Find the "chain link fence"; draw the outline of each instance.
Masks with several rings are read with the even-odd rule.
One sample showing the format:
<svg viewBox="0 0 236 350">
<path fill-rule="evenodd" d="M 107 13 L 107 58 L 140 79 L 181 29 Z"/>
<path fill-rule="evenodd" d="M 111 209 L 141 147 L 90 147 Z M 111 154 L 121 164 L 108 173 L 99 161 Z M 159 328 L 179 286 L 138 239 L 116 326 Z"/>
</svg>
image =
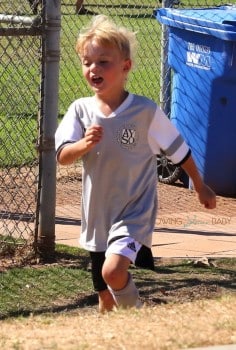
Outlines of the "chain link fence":
<svg viewBox="0 0 236 350">
<path fill-rule="evenodd" d="M 21 248 L 20 255 L 23 260 L 28 247 L 33 248 L 33 253 L 38 241 L 38 219 L 40 208 L 39 197 L 41 174 L 46 171 L 40 164 L 40 160 L 36 145 L 40 137 L 40 125 L 42 121 L 42 103 L 40 91 L 42 84 L 42 36 L 37 29 L 42 21 L 44 10 L 43 5 L 49 0 L 10 0 L 0 2 L 0 97 L 0 177 L 1 181 L 0 204 L 0 256 L 6 256 L 17 247 Z M 190 0 L 180 1 L 176 0 L 167 2 L 140 0 L 133 1 L 101 0 L 91 0 L 83 2 L 83 12 L 77 13 L 76 0 L 61 0 L 61 7 L 60 66 L 59 83 L 59 98 L 58 123 L 66 111 L 71 102 L 80 97 L 92 94 L 83 79 L 78 58 L 75 52 L 75 43 L 79 30 L 96 14 L 105 14 L 114 19 L 116 23 L 124 25 L 136 32 L 139 45 L 136 60 L 136 66 L 128 81 L 128 88 L 131 92 L 148 97 L 163 105 L 162 94 L 170 88 L 168 80 L 165 85 L 161 87 L 161 71 L 163 62 L 166 58 L 161 55 L 163 42 L 162 37 L 162 28 L 153 15 L 154 10 L 163 6 L 188 7 L 203 7 L 224 5 L 224 0 Z M 57 181 L 56 224 L 64 224 L 70 222 L 79 222 L 80 216 L 79 208 L 80 204 L 80 195 L 77 182 L 81 180 L 80 163 L 69 167 L 57 167 Z"/>
<path fill-rule="evenodd" d="M 0 52 L 1 56 L 0 75 L 1 102 L 0 107 L 0 177 L 1 181 L 0 204 L 0 257 L 10 258 L 14 261 L 24 261 L 35 257 L 39 242 L 38 235 L 41 220 L 41 230 L 45 225 L 45 218 L 50 212 L 45 215 L 46 207 L 45 202 L 52 203 L 53 193 L 53 186 L 50 194 L 47 190 L 46 176 L 49 184 L 53 174 L 53 161 L 51 167 L 49 159 L 55 159 L 54 142 L 52 142 L 56 128 L 57 110 L 55 114 L 55 94 L 51 93 L 51 101 L 49 101 L 48 91 L 53 83 L 53 91 L 57 91 L 58 82 L 50 75 L 49 68 L 55 76 L 59 55 L 53 45 L 48 43 L 52 36 L 52 32 L 58 31 L 58 21 L 53 19 L 52 11 L 52 5 L 44 0 L 36 0 L 32 1 L 1 1 L 0 6 Z M 54 110 L 54 123 L 48 119 L 48 114 Z M 48 195 L 47 199 L 42 194 L 46 191 Z M 54 224 L 54 216 L 50 215 L 52 219 Z M 58 99 L 56 95 L 56 106 Z M 57 11 L 55 6 L 55 16 Z"/>
<path fill-rule="evenodd" d="M 0 97 L 1 101 L 0 106 L 0 179 L 1 183 L 0 200 L 0 255 L 15 258 L 16 251 L 19 258 L 25 258 L 32 254 L 32 247 L 35 241 L 35 228 L 38 185 L 38 156 L 36 150 L 36 142 L 38 135 L 39 92 L 41 71 L 41 38 L 34 23 L 32 9 L 28 1 L 0 1 Z M 37 10 L 41 11 L 40 3 Z"/>
</svg>

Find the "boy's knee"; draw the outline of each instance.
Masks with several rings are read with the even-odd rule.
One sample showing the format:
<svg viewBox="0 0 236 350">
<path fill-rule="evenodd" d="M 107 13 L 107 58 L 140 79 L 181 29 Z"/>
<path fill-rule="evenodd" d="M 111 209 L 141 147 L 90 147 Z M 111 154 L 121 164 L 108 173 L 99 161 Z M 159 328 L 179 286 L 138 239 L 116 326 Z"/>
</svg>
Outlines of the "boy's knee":
<svg viewBox="0 0 236 350">
<path fill-rule="evenodd" d="M 102 269 L 102 276 L 105 281 L 108 285 L 114 285 L 119 276 L 119 268 L 118 270 L 117 266 L 109 266 L 109 264 L 105 264 L 105 262 Z"/>
<path fill-rule="evenodd" d="M 119 265 L 114 264 L 110 264 L 105 262 L 102 269 L 102 276 L 107 285 L 114 289 L 122 289 L 127 283 L 129 276 L 128 271 L 118 264 Z"/>
</svg>

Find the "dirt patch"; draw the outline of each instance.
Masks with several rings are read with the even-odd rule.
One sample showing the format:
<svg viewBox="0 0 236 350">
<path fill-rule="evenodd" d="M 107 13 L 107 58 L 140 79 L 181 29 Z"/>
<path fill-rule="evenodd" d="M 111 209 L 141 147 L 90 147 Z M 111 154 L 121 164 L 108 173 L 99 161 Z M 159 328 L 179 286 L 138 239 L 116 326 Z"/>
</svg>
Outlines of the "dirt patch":
<svg viewBox="0 0 236 350">
<path fill-rule="evenodd" d="M 159 199 L 158 204 L 158 218 L 165 215 L 170 217 L 170 214 L 186 213 L 195 212 L 211 213 L 212 217 L 217 215 L 223 218 L 228 218 L 235 217 L 236 209 L 236 198 L 217 196 L 217 205 L 216 209 L 210 211 L 204 208 L 199 202 L 195 192 L 184 187 L 181 182 L 177 182 L 173 185 L 168 185 L 161 183 L 158 184 L 157 189 Z M 73 218 L 79 222 L 81 218 L 81 181 L 82 177 L 81 172 L 81 165 L 80 163 L 69 166 L 58 166 L 57 173 L 56 206 L 56 219 L 65 222 L 69 222 Z M 4 256 L 4 260 L 1 261 L 1 267 L 12 266 L 20 263 L 29 263 L 32 255 L 33 246 L 26 238 L 27 235 L 31 237 L 31 242 L 35 241 L 32 236 L 34 233 L 33 227 L 25 213 L 25 201 L 21 200 L 17 202 L 17 209 L 13 208 L 11 211 L 17 211 L 17 216 L 10 217 L 9 224 L 5 219 L 4 224 L 7 228 L 9 232 L 14 232 L 12 236 L 14 244 L 15 237 L 20 239 L 24 243 L 23 247 L 12 244 L 13 250 L 17 249 L 16 255 L 12 254 L 8 260 L 5 253 L 5 247 L 3 243 L 4 252 L 0 251 L 1 256 Z M 31 185 L 32 177 L 24 174 L 35 173 L 34 171 L 23 168 L 18 175 L 15 171 L 11 175 L 14 191 L 21 193 L 21 198 L 27 198 L 28 189 Z M 20 191 L 17 190 L 19 180 L 15 180 L 20 176 L 21 182 Z M 8 195 L 4 194 L 5 202 L 9 202 Z M 165 229 L 164 220 L 161 223 L 162 229 Z M 30 186 L 21 185 L 29 182 Z M 157 221 L 157 229 L 160 226 Z M 34 217 L 34 208 L 32 212 Z"/>
<path fill-rule="evenodd" d="M 187 189 L 180 181 L 172 185 L 158 183 L 157 189 L 159 201 L 158 202 L 158 215 L 164 215 L 173 213 L 190 212 L 209 212 L 209 210 L 204 208 L 199 202 L 195 191 Z M 70 215 L 74 217 L 80 215 L 80 208 L 78 212 L 78 209 L 81 203 L 80 197 L 81 195 L 81 167 L 78 165 L 74 165 L 69 167 L 58 167 L 57 180 L 57 204 L 60 208 L 60 215 L 62 214 L 61 209 L 62 205 L 70 207 Z M 236 210 L 236 198 L 230 197 L 217 196 L 217 205 L 216 209 L 211 210 L 212 215 L 231 216 L 235 216 Z M 73 205 L 75 209 L 73 212 Z"/>
</svg>

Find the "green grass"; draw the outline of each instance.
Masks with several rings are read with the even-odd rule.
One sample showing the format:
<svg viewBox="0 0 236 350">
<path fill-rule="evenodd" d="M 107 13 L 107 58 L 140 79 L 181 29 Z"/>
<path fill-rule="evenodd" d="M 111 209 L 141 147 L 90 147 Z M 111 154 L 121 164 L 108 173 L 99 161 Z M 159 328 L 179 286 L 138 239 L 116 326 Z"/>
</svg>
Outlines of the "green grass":
<svg viewBox="0 0 236 350">
<path fill-rule="evenodd" d="M 97 304 L 97 297 L 93 290 L 91 279 L 90 264 L 90 260 L 88 252 L 80 249 L 63 245 L 56 245 L 55 263 L 6 269 L 0 273 L 0 319 L 50 312 L 55 312 L 89 306 Z M 224 288 L 224 294 L 234 291 L 236 259 L 220 259 L 217 263 L 218 267 L 200 268 L 193 267 L 190 261 L 184 260 L 171 262 L 157 265 L 155 271 L 151 271 L 132 268 L 132 274 L 141 294 L 146 295 L 148 299 L 159 300 L 159 302 L 168 302 L 169 299 L 161 301 L 160 295 L 160 290 L 165 290 L 167 295 L 172 292 L 172 296 L 171 302 L 183 302 L 188 296 L 192 297 L 195 293 L 197 298 L 200 296 L 199 291 L 212 290 L 212 285 L 214 290 L 220 288 Z M 213 297 L 217 297 L 214 293 Z"/>
<path fill-rule="evenodd" d="M 35 148 L 37 136 L 37 122 L 36 117 L 30 115 L 26 116 L 18 115 L 10 116 L 0 116 L 0 168 L 7 167 L 13 167 L 32 163 L 37 157 L 37 153 Z"/>
<path fill-rule="evenodd" d="M 12 268 L 0 274 L 0 319 L 9 316 L 27 315 L 31 313 L 37 313 L 51 311 L 65 305 L 69 306 L 80 292 L 87 292 L 92 289 L 90 274 L 87 269 L 88 259 L 88 255 L 84 251 L 73 248 L 59 246 L 57 249 L 57 256 L 63 255 L 67 260 L 67 264 L 52 264 L 48 266 L 44 265 L 32 267 Z M 67 303 L 69 299 L 69 305 Z"/>
<path fill-rule="evenodd" d="M 0 308 L 1 312 L 0 316 L 9 315 L 17 316 L 18 315 L 25 315 L 36 312 L 45 311 L 51 311 L 58 303 L 58 307 L 66 299 L 73 300 L 79 292 L 88 290 L 90 286 L 90 277 L 88 276 L 88 272 L 78 269 L 74 270 L 70 268 L 54 267 L 46 267 L 39 269 L 26 268 L 20 269 L 11 269 L 6 275 L 4 279 L 4 283 L 1 283 L 1 292 L 3 296 L 0 302 Z"/>
</svg>

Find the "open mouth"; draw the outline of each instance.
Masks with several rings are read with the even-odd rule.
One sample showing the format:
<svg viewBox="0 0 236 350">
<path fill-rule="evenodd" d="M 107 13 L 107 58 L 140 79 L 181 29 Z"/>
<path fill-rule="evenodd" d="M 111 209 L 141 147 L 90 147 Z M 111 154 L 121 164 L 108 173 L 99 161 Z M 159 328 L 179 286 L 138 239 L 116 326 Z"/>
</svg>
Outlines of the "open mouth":
<svg viewBox="0 0 236 350">
<path fill-rule="evenodd" d="M 98 85 L 102 83 L 103 82 L 103 78 L 101 78 L 103 77 L 93 76 L 91 80 L 92 80 L 93 84 Z"/>
</svg>

